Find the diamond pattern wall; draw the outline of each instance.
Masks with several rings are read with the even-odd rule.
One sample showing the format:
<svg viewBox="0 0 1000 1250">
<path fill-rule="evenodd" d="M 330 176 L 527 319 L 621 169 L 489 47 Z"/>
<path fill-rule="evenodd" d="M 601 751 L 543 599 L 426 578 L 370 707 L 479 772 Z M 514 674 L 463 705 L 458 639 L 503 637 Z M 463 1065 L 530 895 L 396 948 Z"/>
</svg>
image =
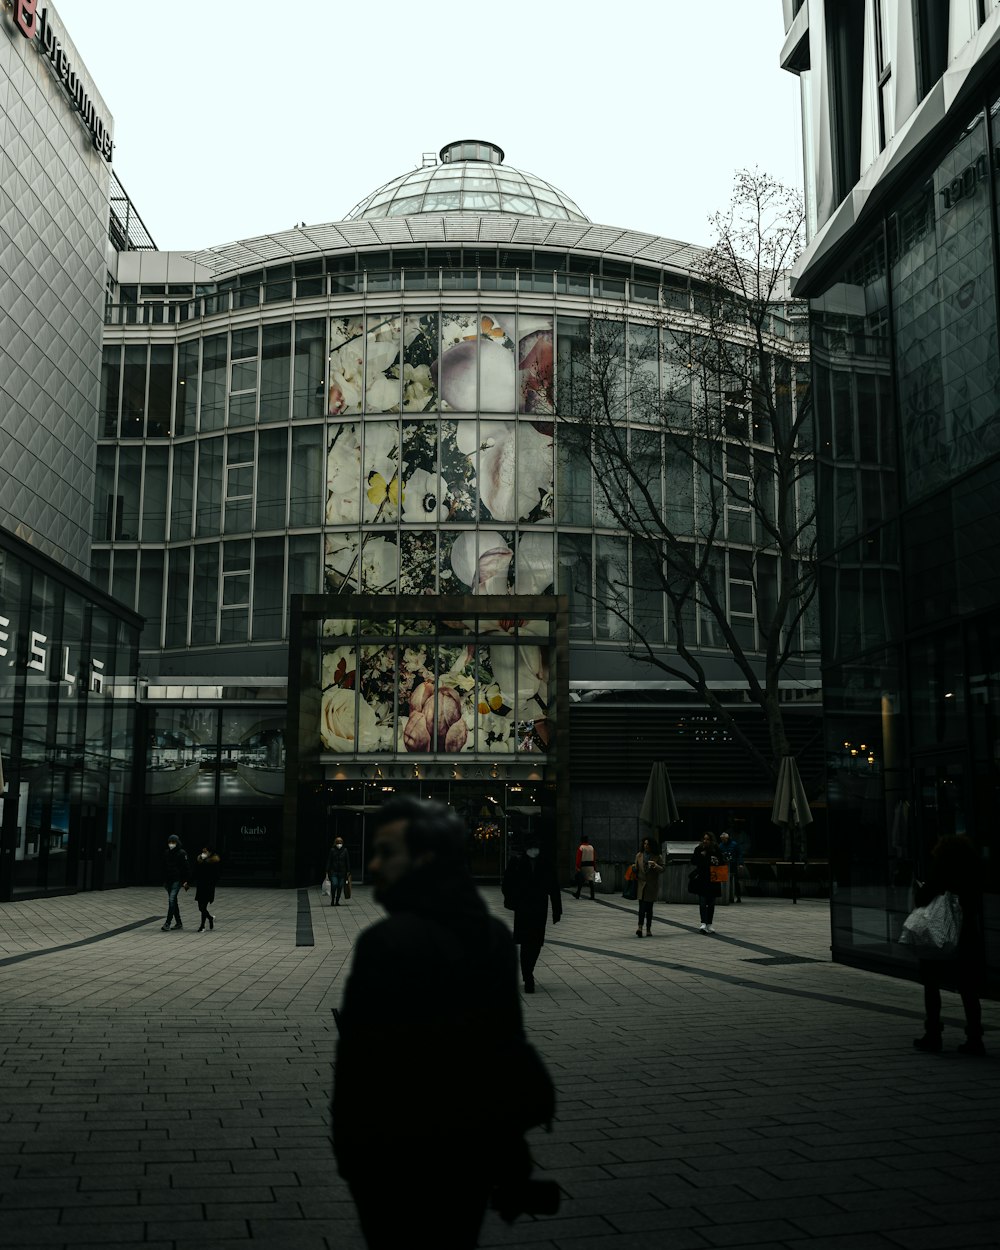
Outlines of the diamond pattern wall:
<svg viewBox="0 0 1000 1250">
<path fill-rule="evenodd" d="M 0 524 L 17 533 L 72 571 L 88 575 L 102 330 L 108 209 L 108 170 L 35 45 L 14 34 L 0 38 L 0 81 L 6 84 L 0 115 Z"/>
</svg>

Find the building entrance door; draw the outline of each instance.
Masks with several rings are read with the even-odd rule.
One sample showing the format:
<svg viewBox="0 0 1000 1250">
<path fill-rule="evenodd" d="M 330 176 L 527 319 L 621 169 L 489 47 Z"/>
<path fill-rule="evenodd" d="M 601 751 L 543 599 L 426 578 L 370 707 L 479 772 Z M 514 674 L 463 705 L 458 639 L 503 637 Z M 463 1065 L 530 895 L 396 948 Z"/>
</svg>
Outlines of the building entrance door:
<svg viewBox="0 0 1000 1250">
<path fill-rule="evenodd" d="M 310 882 L 321 882 L 329 850 L 336 836 L 342 836 L 350 857 L 352 877 L 357 884 L 366 880 L 371 848 L 372 817 L 384 802 L 403 793 L 419 799 L 433 799 L 451 806 L 465 825 L 468 836 L 470 872 L 484 884 L 498 884 L 502 876 L 511 840 L 518 840 L 538 829 L 542 839 L 554 838 L 553 791 L 541 783 L 506 783 L 496 780 L 474 781 L 415 781 L 407 782 L 329 782 L 319 795 L 304 793 L 299 825 L 300 830 L 309 830 L 307 839 L 300 836 L 300 874 Z"/>
</svg>

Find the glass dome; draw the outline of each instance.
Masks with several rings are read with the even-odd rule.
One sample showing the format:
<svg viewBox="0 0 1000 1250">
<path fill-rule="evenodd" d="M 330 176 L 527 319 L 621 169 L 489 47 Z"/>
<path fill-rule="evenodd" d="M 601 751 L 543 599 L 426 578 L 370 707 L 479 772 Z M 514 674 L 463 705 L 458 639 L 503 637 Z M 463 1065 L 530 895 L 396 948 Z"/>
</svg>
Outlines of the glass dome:
<svg viewBox="0 0 1000 1250">
<path fill-rule="evenodd" d="M 372 219 L 427 213 L 459 212 L 470 213 L 493 212 L 539 217 L 552 220 L 589 221 L 576 204 L 561 191 L 535 175 L 503 165 L 504 151 L 492 143 L 481 140 L 461 140 L 445 145 L 440 152 L 440 164 L 424 166 L 393 179 L 364 199 L 347 214 L 347 220 Z"/>
</svg>

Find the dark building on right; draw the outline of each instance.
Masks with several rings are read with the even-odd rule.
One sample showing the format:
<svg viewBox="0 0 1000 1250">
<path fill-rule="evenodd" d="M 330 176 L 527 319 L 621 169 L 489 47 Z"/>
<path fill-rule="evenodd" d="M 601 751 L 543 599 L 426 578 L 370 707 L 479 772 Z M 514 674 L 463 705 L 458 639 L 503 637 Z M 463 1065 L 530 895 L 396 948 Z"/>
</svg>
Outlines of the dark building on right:
<svg viewBox="0 0 1000 1250">
<path fill-rule="evenodd" d="M 998 340 L 1000 172 L 1000 8 L 991 0 L 784 0 L 783 67 L 800 76 L 809 239 L 795 272 L 794 294 L 810 300 L 814 410 L 816 418 L 818 534 L 834 959 L 907 975 L 914 963 L 896 940 L 931 847 L 940 835 L 965 831 L 982 851 L 990 980 L 1000 984 L 1000 367 Z"/>
</svg>

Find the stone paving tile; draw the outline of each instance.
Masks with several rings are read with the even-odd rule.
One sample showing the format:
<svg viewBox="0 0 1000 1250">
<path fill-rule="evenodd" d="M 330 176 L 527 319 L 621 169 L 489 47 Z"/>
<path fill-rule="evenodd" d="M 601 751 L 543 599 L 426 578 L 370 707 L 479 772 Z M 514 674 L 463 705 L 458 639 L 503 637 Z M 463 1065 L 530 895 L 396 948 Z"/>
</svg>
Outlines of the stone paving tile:
<svg viewBox="0 0 1000 1250">
<path fill-rule="evenodd" d="M 563 923 L 551 931 L 538 968 L 539 993 L 524 1002 L 528 1030 L 550 1064 L 561 1098 L 554 1134 L 534 1136 L 540 1174 L 560 1182 L 566 1195 L 559 1217 L 504 1224 L 488 1213 L 480 1243 L 552 1250 L 740 1249 L 915 1250 L 994 1244 L 999 1207 L 969 1169 L 995 1157 L 1000 1140 L 1000 1063 L 918 1055 L 909 1047 L 922 1019 L 916 986 L 828 964 L 828 910 L 821 903 L 756 900 L 720 912 L 724 937 L 712 942 L 697 933 L 693 907 L 658 907 L 653 940 L 635 942 L 633 909 L 611 898 L 567 906 Z M 332 910 L 310 891 L 316 946 L 295 948 L 296 892 L 221 890 L 216 931 L 160 934 L 163 891 L 130 889 L 0 907 L 0 1243 L 3 1247 L 108 1245 L 160 1250 L 242 1248 L 255 1241 L 278 1250 L 363 1250 L 352 1205 L 329 1156 L 328 1098 L 335 1033 L 330 1011 L 339 1001 L 354 940 L 380 914 L 363 888 L 348 905 Z M 751 964 L 762 953 L 799 955 L 817 962 L 788 965 Z M 956 1002 L 945 1004 L 948 1045 L 962 1040 Z M 986 1003 L 987 1045 L 1000 1022 L 997 1004 Z M 501 916 L 497 891 L 486 894 Z"/>
</svg>

